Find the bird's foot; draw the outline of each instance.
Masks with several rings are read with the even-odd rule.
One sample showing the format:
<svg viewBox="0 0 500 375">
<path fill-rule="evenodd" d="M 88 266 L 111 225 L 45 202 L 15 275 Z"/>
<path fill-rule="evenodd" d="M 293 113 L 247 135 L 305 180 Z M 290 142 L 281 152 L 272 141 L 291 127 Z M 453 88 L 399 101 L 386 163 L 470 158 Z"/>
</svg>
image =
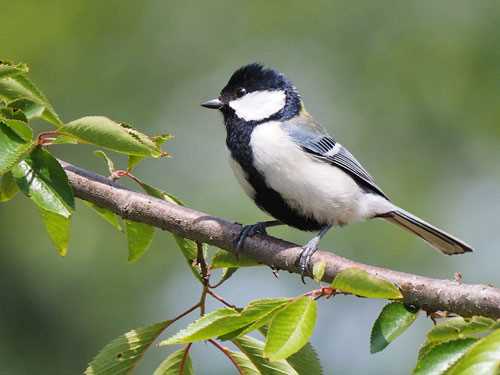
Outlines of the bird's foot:
<svg viewBox="0 0 500 375">
<path fill-rule="evenodd" d="M 311 269 L 310 265 L 312 256 L 317 250 L 319 245 L 320 238 L 315 237 L 309 241 L 302 249 L 297 259 L 296 264 L 300 271 L 302 281 L 305 285 L 305 276 L 308 271 L 309 273 Z"/>
<path fill-rule="evenodd" d="M 244 225 L 241 230 L 237 238 L 235 239 L 234 244 L 235 251 L 234 254 L 238 257 L 241 249 L 246 238 L 252 236 L 256 234 L 260 234 L 267 235 L 266 226 L 266 222 L 261 222 L 251 225 Z"/>
</svg>

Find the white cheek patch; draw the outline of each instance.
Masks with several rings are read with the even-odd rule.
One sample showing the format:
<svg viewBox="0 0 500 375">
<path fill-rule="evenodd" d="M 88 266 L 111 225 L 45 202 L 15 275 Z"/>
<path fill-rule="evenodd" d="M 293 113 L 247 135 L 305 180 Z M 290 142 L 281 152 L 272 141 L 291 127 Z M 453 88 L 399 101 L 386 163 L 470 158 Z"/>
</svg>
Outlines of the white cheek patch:
<svg viewBox="0 0 500 375">
<path fill-rule="evenodd" d="M 246 121 L 257 121 L 265 119 L 280 111 L 285 106 L 286 100 L 286 95 L 284 91 L 269 91 L 257 91 L 249 93 L 242 97 L 230 102 L 229 105 L 235 112 L 238 117 Z"/>
</svg>

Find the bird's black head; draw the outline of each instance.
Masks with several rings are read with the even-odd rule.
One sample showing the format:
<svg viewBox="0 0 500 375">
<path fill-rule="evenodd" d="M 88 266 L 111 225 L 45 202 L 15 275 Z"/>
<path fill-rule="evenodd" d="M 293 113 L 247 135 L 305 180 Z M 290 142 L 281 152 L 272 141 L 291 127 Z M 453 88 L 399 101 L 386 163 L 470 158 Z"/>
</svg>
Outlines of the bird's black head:
<svg viewBox="0 0 500 375">
<path fill-rule="evenodd" d="M 281 73 L 273 69 L 265 68 L 262 64 L 253 63 L 242 67 L 233 73 L 226 86 L 222 89 L 219 97 L 201 104 L 207 108 L 219 109 L 223 114 L 227 126 L 233 121 L 248 123 L 253 125 L 272 120 L 287 120 L 297 115 L 302 108 L 300 96 L 293 84 Z"/>
</svg>

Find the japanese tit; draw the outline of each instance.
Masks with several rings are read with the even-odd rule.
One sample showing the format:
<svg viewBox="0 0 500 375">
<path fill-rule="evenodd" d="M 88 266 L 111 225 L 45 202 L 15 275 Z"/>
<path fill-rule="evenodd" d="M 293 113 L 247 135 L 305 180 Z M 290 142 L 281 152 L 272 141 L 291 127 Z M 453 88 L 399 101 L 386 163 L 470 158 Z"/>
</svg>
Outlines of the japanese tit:
<svg viewBox="0 0 500 375">
<path fill-rule="evenodd" d="M 448 255 L 473 251 L 469 245 L 415 216 L 394 204 L 375 182 L 372 177 L 347 149 L 326 131 L 305 109 L 299 93 L 292 83 L 283 74 L 255 63 L 239 68 L 231 77 L 218 98 L 202 103 L 203 107 L 217 109 L 222 112 L 227 133 L 226 144 L 230 154 L 230 164 L 245 193 L 263 210 L 276 219 L 243 227 L 236 244 L 237 251 L 241 247 L 246 237 L 265 232 L 267 227 L 284 224 L 306 231 L 319 232 L 304 247 L 297 261 L 303 279 L 310 266 L 311 257 L 317 249 L 320 240 L 332 227 L 345 225 L 372 218 L 382 218 L 403 228 L 421 238 L 434 248 Z"/>
</svg>

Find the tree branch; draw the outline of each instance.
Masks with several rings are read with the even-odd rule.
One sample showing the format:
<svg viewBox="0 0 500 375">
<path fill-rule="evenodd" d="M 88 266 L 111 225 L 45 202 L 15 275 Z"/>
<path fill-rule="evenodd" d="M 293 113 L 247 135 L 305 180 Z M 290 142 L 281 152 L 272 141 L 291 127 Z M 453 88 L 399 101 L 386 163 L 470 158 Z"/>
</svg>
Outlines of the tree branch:
<svg viewBox="0 0 500 375">
<path fill-rule="evenodd" d="M 195 241 L 207 243 L 234 253 L 233 242 L 241 229 L 240 225 L 185 207 L 179 206 L 124 188 L 104 177 L 61 161 L 77 197 L 109 209 L 124 218 L 149 224 Z M 405 303 L 417 306 L 428 312 L 445 311 L 464 316 L 482 315 L 497 319 L 500 318 L 500 289 L 485 285 L 463 284 L 457 281 L 434 279 L 355 262 L 328 252 L 318 251 L 312 258 L 313 262 L 323 261 L 326 265 L 323 281 L 329 282 L 341 271 L 347 268 L 355 267 L 384 278 L 398 285 L 403 294 Z M 246 239 L 241 252 L 271 267 L 298 273 L 295 261 L 301 249 L 298 245 L 269 236 L 257 235 Z"/>
</svg>

